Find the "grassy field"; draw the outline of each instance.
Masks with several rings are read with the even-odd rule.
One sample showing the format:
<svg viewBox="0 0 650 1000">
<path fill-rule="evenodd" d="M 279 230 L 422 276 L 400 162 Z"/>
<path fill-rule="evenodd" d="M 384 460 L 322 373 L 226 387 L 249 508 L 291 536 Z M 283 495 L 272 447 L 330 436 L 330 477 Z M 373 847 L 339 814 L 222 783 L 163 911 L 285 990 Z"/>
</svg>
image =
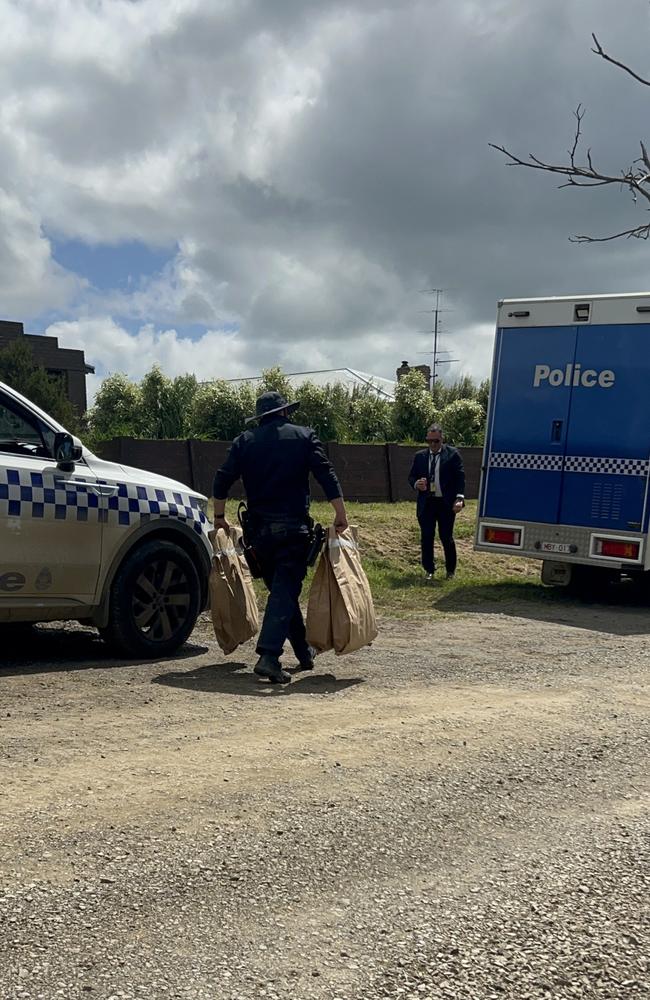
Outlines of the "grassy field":
<svg viewBox="0 0 650 1000">
<path fill-rule="evenodd" d="M 542 587 L 540 580 L 541 562 L 512 556 L 481 553 L 472 550 L 477 502 L 469 501 L 456 520 L 455 536 L 459 555 L 457 574 L 453 582 L 444 579 L 444 561 L 441 547 L 436 545 L 438 574 L 432 582 L 426 582 L 419 561 L 419 529 L 415 518 L 415 503 L 379 504 L 347 503 L 349 522 L 358 528 L 364 566 L 370 582 L 376 606 L 379 611 L 399 617 L 416 617 L 429 613 L 434 607 L 439 611 L 456 611 L 486 603 L 507 603 L 518 600 L 563 600 L 565 595 L 558 589 Z M 325 525 L 331 524 L 333 512 L 328 503 L 313 503 L 311 509 L 313 517 Z M 228 503 L 227 516 L 236 524 L 236 503 Z"/>
</svg>

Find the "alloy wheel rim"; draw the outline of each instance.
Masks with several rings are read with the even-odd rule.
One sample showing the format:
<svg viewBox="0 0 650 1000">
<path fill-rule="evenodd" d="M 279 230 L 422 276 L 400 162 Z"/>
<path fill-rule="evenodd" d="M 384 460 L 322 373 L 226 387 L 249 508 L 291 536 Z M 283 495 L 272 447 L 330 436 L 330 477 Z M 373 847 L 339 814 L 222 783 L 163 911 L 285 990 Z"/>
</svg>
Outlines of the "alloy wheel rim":
<svg viewBox="0 0 650 1000">
<path fill-rule="evenodd" d="M 182 628 L 187 620 L 190 611 L 191 595 L 190 583 L 186 573 L 174 559 L 162 558 L 148 564 L 137 577 L 133 591 L 132 606 L 133 621 L 137 629 L 151 642 L 164 642 L 173 638 Z"/>
</svg>

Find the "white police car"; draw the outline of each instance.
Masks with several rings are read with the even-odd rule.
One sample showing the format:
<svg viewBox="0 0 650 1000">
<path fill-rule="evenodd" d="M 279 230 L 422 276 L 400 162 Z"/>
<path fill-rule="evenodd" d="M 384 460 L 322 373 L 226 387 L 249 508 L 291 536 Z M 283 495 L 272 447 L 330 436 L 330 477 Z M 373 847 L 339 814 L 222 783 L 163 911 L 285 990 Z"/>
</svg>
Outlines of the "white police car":
<svg viewBox="0 0 650 1000">
<path fill-rule="evenodd" d="M 120 656 L 151 657 L 166 655 L 185 642 L 208 598 L 208 580 L 212 551 L 208 537 L 207 498 L 166 477 L 104 461 L 93 454 L 53 419 L 9 387 L 0 382 L 0 625 L 72 619 L 96 627 Z"/>
</svg>

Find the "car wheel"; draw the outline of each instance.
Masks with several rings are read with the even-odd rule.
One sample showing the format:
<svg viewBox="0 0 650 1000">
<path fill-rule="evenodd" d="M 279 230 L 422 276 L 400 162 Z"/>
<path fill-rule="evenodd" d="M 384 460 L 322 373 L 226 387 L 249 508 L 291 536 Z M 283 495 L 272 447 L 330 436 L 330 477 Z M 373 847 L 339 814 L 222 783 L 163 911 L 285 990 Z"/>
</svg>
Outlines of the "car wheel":
<svg viewBox="0 0 650 1000">
<path fill-rule="evenodd" d="M 109 623 L 100 632 L 103 639 L 120 655 L 129 657 L 138 656 L 152 658 L 168 655 L 184 643 L 194 627 L 200 609 L 201 591 L 199 576 L 193 560 L 181 547 L 169 541 L 152 541 L 144 544 L 125 559 L 114 578 L 111 588 L 109 607 Z"/>
</svg>

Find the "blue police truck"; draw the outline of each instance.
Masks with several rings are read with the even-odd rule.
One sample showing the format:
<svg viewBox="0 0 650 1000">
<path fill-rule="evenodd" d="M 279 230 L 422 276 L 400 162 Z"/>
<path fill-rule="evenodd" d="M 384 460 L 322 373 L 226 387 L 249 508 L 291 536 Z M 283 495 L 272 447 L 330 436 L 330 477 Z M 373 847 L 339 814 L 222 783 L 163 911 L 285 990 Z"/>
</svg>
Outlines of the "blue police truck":
<svg viewBox="0 0 650 1000">
<path fill-rule="evenodd" d="M 648 490 L 650 466 L 650 297 L 650 293 L 504 300 L 499 303 L 475 542 L 476 549 L 543 559 L 542 580 L 548 584 L 573 585 L 627 574 L 640 576 L 650 568 Z"/>
</svg>

